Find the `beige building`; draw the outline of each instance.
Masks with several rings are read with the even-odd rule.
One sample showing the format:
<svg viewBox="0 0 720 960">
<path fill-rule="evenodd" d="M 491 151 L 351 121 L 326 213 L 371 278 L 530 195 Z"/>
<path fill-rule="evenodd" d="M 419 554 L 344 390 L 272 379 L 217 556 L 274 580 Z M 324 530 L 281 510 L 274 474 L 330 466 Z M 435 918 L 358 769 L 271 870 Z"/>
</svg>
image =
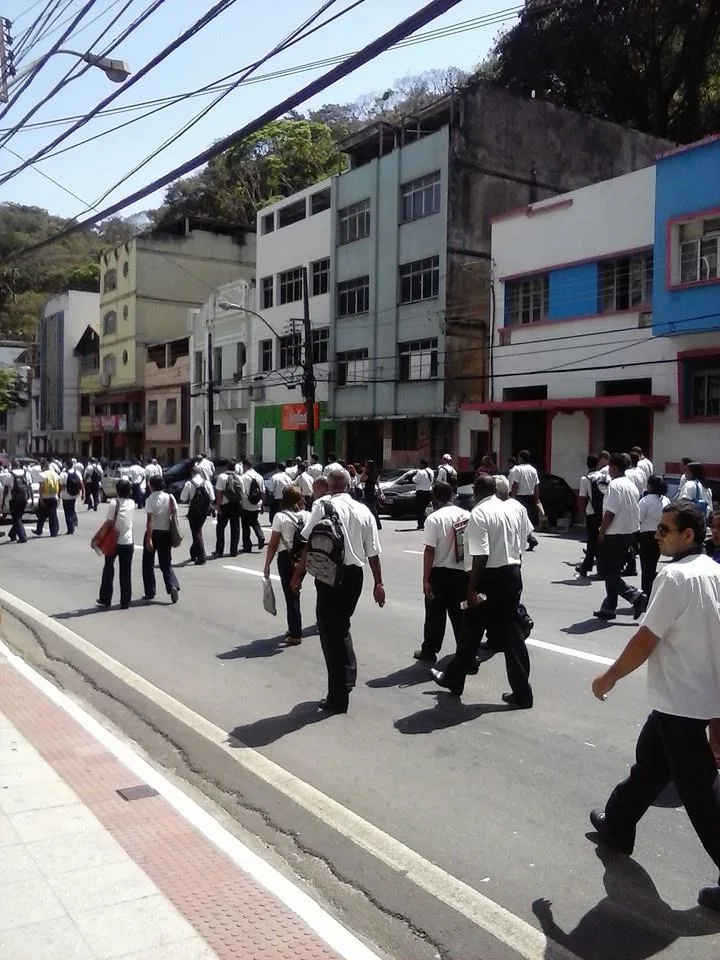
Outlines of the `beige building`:
<svg viewBox="0 0 720 960">
<path fill-rule="evenodd" d="M 99 373 L 99 346 L 100 338 L 94 323 L 86 328 L 73 350 L 78 362 L 78 372 L 77 389 L 79 398 L 77 448 L 83 458 L 90 456 L 100 456 L 102 452 L 102 426 L 94 415 L 95 399 L 101 389 Z"/>
<path fill-rule="evenodd" d="M 101 259 L 100 331 L 99 372 L 102 391 L 95 399 L 95 422 L 101 426 L 102 454 L 110 458 L 121 458 L 141 454 L 148 445 L 144 441 L 146 353 L 149 345 L 169 342 L 187 336 L 187 310 L 202 304 L 214 289 L 234 279 L 255 279 L 255 235 L 252 230 L 203 218 L 180 218 L 175 221 L 142 234 L 104 253 Z M 189 438 L 184 436 L 176 448 L 189 446 Z"/>
<path fill-rule="evenodd" d="M 161 462 L 170 464 L 189 455 L 190 370 L 189 355 L 189 338 L 148 346 L 144 372 L 145 396 L 145 440 L 144 453 L 146 457 L 157 457 Z"/>
</svg>

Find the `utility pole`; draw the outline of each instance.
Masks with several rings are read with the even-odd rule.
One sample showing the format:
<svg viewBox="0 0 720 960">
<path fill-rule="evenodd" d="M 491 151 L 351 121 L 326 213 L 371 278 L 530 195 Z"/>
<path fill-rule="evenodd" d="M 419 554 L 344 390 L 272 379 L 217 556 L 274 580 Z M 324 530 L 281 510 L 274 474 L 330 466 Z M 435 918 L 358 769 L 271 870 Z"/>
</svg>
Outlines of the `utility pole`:
<svg viewBox="0 0 720 960">
<path fill-rule="evenodd" d="M 13 39 L 10 32 L 12 27 L 12 22 L 4 17 L 0 19 L 0 102 L 7 103 L 9 98 L 8 95 L 8 84 L 9 78 L 15 76 L 14 58 L 12 48 Z"/>
<path fill-rule="evenodd" d="M 213 447 L 214 435 L 214 394 L 213 371 L 212 334 L 208 328 L 207 341 L 207 365 L 206 363 L 208 381 L 207 386 L 207 400 L 208 408 L 207 421 L 206 456 L 211 457 L 215 455 L 215 451 Z"/>
<path fill-rule="evenodd" d="M 304 356 L 302 392 L 305 400 L 307 423 L 307 451 L 306 455 L 309 463 L 315 447 L 315 382 L 313 364 L 313 350 L 309 303 L 308 271 L 306 266 L 302 267 L 303 285 L 304 339 Z"/>
</svg>

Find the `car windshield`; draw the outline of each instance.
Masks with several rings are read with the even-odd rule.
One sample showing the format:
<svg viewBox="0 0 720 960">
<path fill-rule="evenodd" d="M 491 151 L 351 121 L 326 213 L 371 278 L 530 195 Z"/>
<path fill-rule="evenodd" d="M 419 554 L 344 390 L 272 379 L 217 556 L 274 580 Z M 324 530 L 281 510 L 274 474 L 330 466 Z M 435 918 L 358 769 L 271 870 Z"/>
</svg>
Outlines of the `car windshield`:
<svg viewBox="0 0 720 960">
<path fill-rule="evenodd" d="M 165 479 L 172 479 L 182 475 L 187 471 L 193 462 L 190 458 L 180 462 L 179 462 L 168 468 L 164 472 Z"/>
</svg>

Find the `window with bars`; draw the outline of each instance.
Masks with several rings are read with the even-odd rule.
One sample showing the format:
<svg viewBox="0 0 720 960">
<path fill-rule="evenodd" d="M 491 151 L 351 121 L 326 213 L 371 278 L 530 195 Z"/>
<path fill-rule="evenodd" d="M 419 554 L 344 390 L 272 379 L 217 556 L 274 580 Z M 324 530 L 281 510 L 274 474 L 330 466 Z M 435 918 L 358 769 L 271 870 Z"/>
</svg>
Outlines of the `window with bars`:
<svg viewBox="0 0 720 960">
<path fill-rule="evenodd" d="M 105 376 L 112 377 L 116 376 L 116 369 L 117 363 L 115 354 L 107 354 L 103 360 L 103 373 Z"/>
<path fill-rule="evenodd" d="M 300 366 L 302 361 L 302 342 L 300 334 L 291 334 L 278 338 L 279 350 L 279 366 L 281 369 Z"/>
<path fill-rule="evenodd" d="M 653 254 L 649 253 L 602 262 L 599 265 L 599 310 L 603 313 L 610 313 L 642 306 L 650 303 L 652 299 L 653 273 Z"/>
<path fill-rule="evenodd" d="M 400 287 L 400 303 L 405 304 L 438 297 L 439 293 L 439 256 L 434 256 L 402 265 L 399 269 Z"/>
<path fill-rule="evenodd" d="M 117 327 L 117 313 L 114 311 L 109 311 L 103 315 L 103 335 L 106 336 L 116 333 Z"/>
<path fill-rule="evenodd" d="M 438 377 L 438 343 L 437 338 L 426 339 L 398 344 L 399 356 L 399 380 L 404 381 L 427 380 Z"/>
<path fill-rule="evenodd" d="M 363 384 L 367 384 L 369 373 L 368 348 L 356 350 L 337 353 L 337 387 Z"/>
<path fill-rule="evenodd" d="M 104 275 L 103 284 L 103 292 L 109 292 L 117 289 L 117 268 L 107 269 Z"/>
<path fill-rule="evenodd" d="M 258 364 L 258 369 L 262 372 L 270 372 L 273 368 L 273 340 L 269 338 L 259 342 L 258 347 L 259 351 Z"/>
<path fill-rule="evenodd" d="M 337 284 L 337 317 L 344 317 L 369 312 L 369 275 L 365 276 L 342 282 Z"/>
<path fill-rule="evenodd" d="M 150 400 L 147 405 L 147 425 L 152 426 L 157 425 L 158 421 L 158 400 Z"/>
<path fill-rule="evenodd" d="M 441 175 L 439 170 L 435 172 L 401 185 L 401 221 L 405 222 L 415 220 L 439 212 L 441 200 Z"/>
<path fill-rule="evenodd" d="M 90 373 L 99 370 L 99 353 L 91 353 L 80 357 L 79 364 L 80 373 Z"/>
<path fill-rule="evenodd" d="M 263 309 L 269 309 L 273 307 L 274 297 L 274 280 L 273 276 L 266 276 L 261 279 L 261 301 Z"/>
<path fill-rule="evenodd" d="M 175 424 L 177 421 L 177 398 L 167 398 L 165 405 L 165 424 Z"/>
<path fill-rule="evenodd" d="M 547 273 L 506 282 L 505 289 L 505 325 L 523 325 L 535 322 L 539 322 L 547 318 L 549 313 L 549 278 Z"/>
<path fill-rule="evenodd" d="M 328 360 L 329 338 L 329 326 L 312 330 L 312 359 L 314 364 L 326 363 Z"/>
<path fill-rule="evenodd" d="M 344 207 L 338 211 L 338 244 L 343 245 L 370 236 L 370 199 Z"/>
<path fill-rule="evenodd" d="M 278 273 L 278 298 L 280 304 L 284 304 L 298 301 L 302 299 L 302 268 L 299 267 Z"/>
<path fill-rule="evenodd" d="M 681 419 L 720 419 L 720 355 L 679 356 L 681 389 L 679 397 Z"/>
<path fill-rule="evenodd" d="M 329 284 L 330 258 L 324 258 L 311 263 L 311 295 L 316 296 L 328 293 Z"/>
<path fill-rule="evenodd" d="M 688 283 L 720 279 L 720 217 L 705 219 L 698 219 L 682 225 L 678 228 L 679 254 L 679 283 Z"/>
</svg>

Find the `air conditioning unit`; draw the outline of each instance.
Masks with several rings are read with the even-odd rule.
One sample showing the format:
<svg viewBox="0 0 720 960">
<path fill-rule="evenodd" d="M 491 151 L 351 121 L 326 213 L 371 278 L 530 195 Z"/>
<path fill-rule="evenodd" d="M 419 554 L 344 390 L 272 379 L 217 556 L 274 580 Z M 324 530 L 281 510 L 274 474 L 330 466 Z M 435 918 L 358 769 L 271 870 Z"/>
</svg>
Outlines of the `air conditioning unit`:
<svg viewBox="0 0 720 960">
<path fill-rule="evenodd" d="M 266 393 L 264 385 L 253 385 L 248 388 L 248 399 L 252 401 L 257 401 L 264 400 Z"/>
<path fill-rule="evenodd" d="M 646 328 L 652 326 L 652 313 L 649 309 L 639 314 L 638 325 L 639 328 Z"/>
</svg>

